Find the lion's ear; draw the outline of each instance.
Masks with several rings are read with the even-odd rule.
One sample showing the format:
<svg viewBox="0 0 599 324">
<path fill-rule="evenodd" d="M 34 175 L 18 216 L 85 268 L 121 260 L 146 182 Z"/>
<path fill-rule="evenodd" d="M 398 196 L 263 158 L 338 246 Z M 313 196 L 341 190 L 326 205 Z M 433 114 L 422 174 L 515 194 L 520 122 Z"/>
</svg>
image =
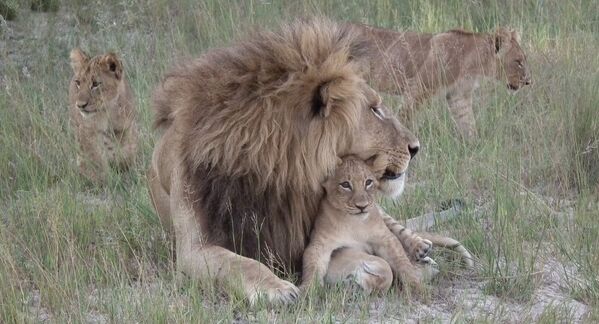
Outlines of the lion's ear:
<svg viewBox="0 0 599 324">
<path fill-rule="evenodd" d="M 109 53 L 104 55 L 100 61 L 101 64 L 105 70 L 109 73 L 113 74 L 116 79 L 119 80 L 121 79 L 123 71 L 123 67 L 121 62 L 119 58 L 113 53 Z"/>
<path fill-rule="evenodd" d="M 75 48 L 70 52 L 71 66 L 72 68 L 75 73 L 77 73 L 89 59 L 89 57 L 84 51 L 79 48 Z"/>
<path fill-rule="evenodd" d="M 329 116 L 333 108 L 334 104 L 334 100 L 331 94 L 331 89 L 338 83 L 335 79 L 331 81 L 325 82 L 319 85 L 316 90 L 313 97 L 312 102 L 312 109 L 314 116 L 318 115 L 324 118 Z"/>
<path fill-rule="evenodd" d="M 520 33 L 518 31 L 514 30 L 511 31 L 512 35 L 512 39 L 513 39 L 518 43 L 520 43 L 521 39 Z"/>
<path fill-rule="evenodd" d="M 494 36 L 495 52 L 497 55 L 501 55 L 507 51 L 507 49 L 509 49 L 513 35 L 513 31 L 509 29 L 504 27 L 500 27 L 495 31 Z"/>
</svg>

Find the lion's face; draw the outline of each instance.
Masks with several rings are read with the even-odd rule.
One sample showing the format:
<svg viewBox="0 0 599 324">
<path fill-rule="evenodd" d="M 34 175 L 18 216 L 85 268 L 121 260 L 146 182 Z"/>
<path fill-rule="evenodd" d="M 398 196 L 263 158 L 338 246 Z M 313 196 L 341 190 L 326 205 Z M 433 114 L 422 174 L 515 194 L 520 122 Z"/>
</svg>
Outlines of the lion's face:
<svg viewBox="0 0 599 324">
<path fill-rule="evenodd" d="M 520 38 L 517 32 L 503 28 L 499 28 L 495 34 L 495 45 L 499 63 L 498 66 L 498 79 L 506 82 L 509 89 L 515 91 L 521 88 L 522 86 L 531 84 L 532 80 L 525 53 L 520 46 L 519 41 Z"/>
<path fill-rule="evenodd" d="M 70 57 L 74 74 L 71 80 L 70 89 L 70 98 L 71 104 L 76 106 L 84 117 L 85 116 L 106 110 L 106 105 L 116 98 L 122 78 L 122 64 L 115 54 L 109 53 L 92 58 L 77 48 L 72 50 Z"/>
<path fill-rule="evenodd" d="M 383 104 L 378 94 L 369 87 L 366 93 L 367 104 L 363 106 L 359 130 L 355 136 L 353 145 L 350 153 L 356 155 L 365 160 L 373 160 L 373 167 L 380 183 L 379 188 L 384 195 L 391 197 L 397 197 L 402 193 L 410 160 L 418 152 L 420 145 L 418 139 L 406 128 L 401 124 L 392 111 Z"/>
<path fill-rule="evenodd" d="M 375 196 L 377 185 L 377 179 L 375 175 L 364 161 L 355 157 L 345 157 L 343 161 L 336 169 L 333 176 L 329 177 L 324 185 L 326 193 L 326 199 L 332 206 L 346 214 L 360 216 L 367 215 L 375 205 L 374 194 Z"/>
</svg>

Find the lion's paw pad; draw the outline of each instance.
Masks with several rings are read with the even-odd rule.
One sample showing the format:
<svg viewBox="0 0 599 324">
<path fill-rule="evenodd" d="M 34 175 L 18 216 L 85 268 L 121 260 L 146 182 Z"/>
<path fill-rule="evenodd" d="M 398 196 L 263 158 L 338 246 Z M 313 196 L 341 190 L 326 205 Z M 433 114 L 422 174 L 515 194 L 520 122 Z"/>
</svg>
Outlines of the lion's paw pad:
<svg viewBox="0 0 599 324">
<path fill-rule="evenodd" d="M 429 253 L 432 251 L 433 244 L 429 240 L 418 238 L 419 240 L 418 242 L 414 244 L 414 246 L 412 250 L 412 255 L 415 261 L 419 262 L 425 258 L 428 257 Z"/>
<path fill-rule="evenodd" d="M 300 294 L 300 289 L 290 282 L 285 280 L 277 280 L 279 281 L 272 285 L 266 284 L 263 286 L 258 288 L 249 298 L 251 304 L 254 304 L 263 297 L 269 304 L 290 304 L 294 302 L 299 298 Z"/>
</svg>

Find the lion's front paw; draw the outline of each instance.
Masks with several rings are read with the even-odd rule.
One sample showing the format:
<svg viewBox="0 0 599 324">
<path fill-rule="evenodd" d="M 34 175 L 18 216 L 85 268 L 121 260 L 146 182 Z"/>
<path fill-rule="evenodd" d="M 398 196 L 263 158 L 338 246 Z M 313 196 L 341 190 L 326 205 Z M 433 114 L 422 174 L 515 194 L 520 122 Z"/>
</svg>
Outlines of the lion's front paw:
<svg viewBox="0 0 599 324">
<path fill-rule="evenodd" d="M 300 290 L 295 285 L 288 281 L 276 278 L 276 280 L 274 279 L 262 282 L 248 295 L 251 304 L 255 304 L 259 300 L 264 299 L 271 304 L 289 304 L 295 302 L 300 295 Z"/>
<path fill-rule="evenodd" d="M 415 235 L 413 238 L 413 242 L 410 249 L 409 254 L 412 259 L 417 262 L 421 261 L 427 257 L 431 251 L 433 246 L 432 242 L 428 240 Z"/>
<path fill-rule="evenodd" d="M 422 269 L 423 279 L 424 281 L 429 282 L 435 277 L 439 274 L 438 264 L 431 258 L 427 256 L 427 257 L 423 258 L 418 264 L 418 266 Z"/>
</svg>

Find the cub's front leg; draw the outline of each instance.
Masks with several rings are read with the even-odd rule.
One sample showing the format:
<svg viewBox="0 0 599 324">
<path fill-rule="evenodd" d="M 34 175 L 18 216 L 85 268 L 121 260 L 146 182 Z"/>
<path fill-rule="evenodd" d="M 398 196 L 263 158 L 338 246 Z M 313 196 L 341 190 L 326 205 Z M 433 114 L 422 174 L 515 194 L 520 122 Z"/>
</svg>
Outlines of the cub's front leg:
<svg viewBox="0 0 599 324">
<path fill-rule="evenodd" d="M 77 140 L 79 145 L 80 151 L 77 155 L 77 164 L 82 175 L 89 180 L 95 183 L 102 183 L 107 180 L 108 172 L 108 162 L 98 142 L 98 138 L 99 134 L 92 127 L 86 128 L 80 125 L 76 132 Z"/>
<path fill-rule="evenodd" d="M 326 247 L 325 245 L 318 242 L 312 242 L 303 253 L 303 262 L 302 281 L 300 287 L 301 290 L 306 290 L 313 283 L 320 285 L 322 285 L 326 274 L 331 257 L 332 249 Z"/>
</svg>

